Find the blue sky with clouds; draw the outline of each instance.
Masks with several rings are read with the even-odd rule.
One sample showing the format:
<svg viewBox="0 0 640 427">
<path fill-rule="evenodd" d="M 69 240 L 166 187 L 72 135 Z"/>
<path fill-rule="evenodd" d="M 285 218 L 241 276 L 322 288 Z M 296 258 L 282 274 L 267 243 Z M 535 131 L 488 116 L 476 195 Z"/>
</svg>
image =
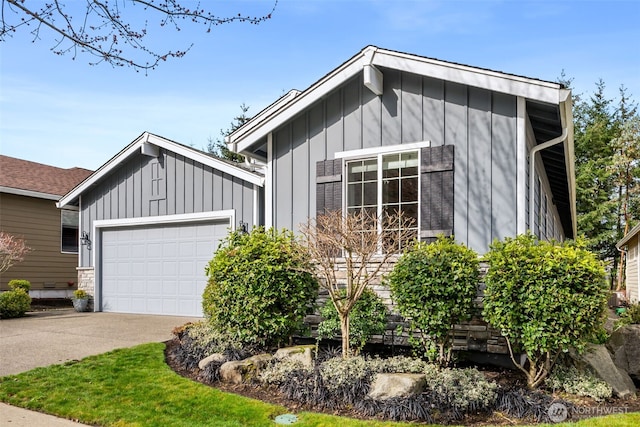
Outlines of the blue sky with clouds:
<svg viewBox="0 0 640 427">
<path fill-rule="evenodd" d="M 150 21 L 152 45 L 180 49 L 194 45 L 184 58 L 168 60 L 146 76 L 129 68 L 114 68 L 106 64 L 88 65 L 94 58 L 82 54 L 58 56 L 50 52 L 54 44 L 52 35 L 43 31 L 38 42 L 26 31 L 0 43 L 0 150 L 2 154 L 65 168 L 78 166 L 96 170 L 145 130 L 197 148 L 205 148 L 210 137 L 217 138 L 239 113 L 242 102 L 250 107 L 249 115 L 257 113 L 290 89 L 304 89 L 368 45 L 371 45 L 555 82 L 563 70 L 573 81 L 575 91 L 589 97 L 601 77 L 606 83 L 608 97 L 617 98 L 619 85 L 624 85 L 634 100 L 640 101 L 640 0 L 536 0 L 444 0 L 440 1 L 368 0 L 279 0 L 272 19 L 258 26 L 236 23 L 216 27 L 208 34 L 202 26 L 184 24 L 179 33 L 165 29 L 156 33 L 157 25 Z M 213 1 L 200 3 L 219 14 L 243 12 L 253 15 L 269 12 L 272 1 Z M 137 23 L 145 19 L 139 8 L 128 8 Z M 84 1 L 66 0 L 67 5 L 79 11 Z"/>
</svg>

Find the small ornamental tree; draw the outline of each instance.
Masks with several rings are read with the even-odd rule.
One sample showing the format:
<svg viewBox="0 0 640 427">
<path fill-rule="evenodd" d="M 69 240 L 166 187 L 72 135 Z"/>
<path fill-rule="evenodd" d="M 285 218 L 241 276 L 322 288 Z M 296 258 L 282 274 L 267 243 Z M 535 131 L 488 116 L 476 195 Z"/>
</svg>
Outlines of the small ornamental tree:
<svg viewBox="0 0 640 427">
<path fill-rule="evenodd" d="M 256 227 L 249 234 L 238 231 L 231 232 L 221 244 L 206 269 L 209 279 L 203 295 L 203 310 L 214 328 L 229 334 L 244 343 L 266 346 L 282 343 L 294 333 L 302 328 L 304 316 L 311 311 L 317 294 L 318 286 L 313 276 L 307 272 L 310 268 L 306 253 L 299 245 L 290 231 L 266 230 L 262 227 Z"/>
<path fill-rule="evenodd" d="M 586 250 L 583 242 L 567 242 L 563 243 L 540 241 L 530 234 L 493 242 L 486 257 L 490 267 L 484 280 L 486 284 L 483 315 L 490 324 L 501 330 L 507 341 L 512 362 L 526 375 L 528 388 L 533 389 L 541 385 L 549 374 L 558 355 L 573 348 L 579 351 L 594 337 L 603 325 L 607 294 L 604 278 L 604 268 L 593 253 Z M 514 356 L 518 350 L 527 356 L 524 362 Z"/>
<path fill-rule="evenodd" d="M 388 311 L 382 299 L 372 290 L 367 287 L 363 292 L 350 313 L 350 334 L 349 341 L 352 353 L 358 355 L 373 335 L 379 335 L 384 333 L 387 325 Z M 320 313 L 323 319 L 318 326 L 318 340 L 325 338 L 335 338 L 340 331 L 340 319 L 332 301 L 329 299 L 321 309 Z"/>
<path fill-rule="evenodd" d="M 383 268 L 387 267 L 391 259 L 395 258 L 398 250 L 415 236 L 412 220 L 400 212 L 380 218 L 365 211 L 349 213 L 345 215 L 340 211 L 328 211 L 305 223 L 301 228 L 301 232 L 304 237 L 307 250 L 313 263 L 310 271 L 318 277 L 320 286 L 326 289 L 340 319 L 343 358 L 350 357 L 350 314 L 354 306 L 366 288 L 379 280 L 379 274 Z M 344 265 L 344 271 L 339 272 L 337 266 Z M 344 275 L 344 280 L 337 278 Z"/>
<path fill-rule="evenodd" d="M 31 250 L 26 244 L 24 240 L 16 237 L 14 235 L 1 231 L 0 232 L 0 273 L 6 271 L 14 265 L 23 261 L 25 257 Z"/>
<path fill-rule="evenodd" d="M 419 331 L 419 337 L 410 336 L 410 342 L 416 347 L 421 346 L 427 355 L 434 342 L 438 349 L 438 361 L 444 365 L 449 363 L 451 356 L 451 331 L 454 325 L 469 319 L 473 313 L 479 278 L 479 262 L 477 253 L 461 244 L 457 244 L 454 239 L 441 236 L 434 243 L 418 242 L 403 254 L 387 279 L 393 298 L 401 315 L 409 321 L 411 331 Z"/>
</svg>

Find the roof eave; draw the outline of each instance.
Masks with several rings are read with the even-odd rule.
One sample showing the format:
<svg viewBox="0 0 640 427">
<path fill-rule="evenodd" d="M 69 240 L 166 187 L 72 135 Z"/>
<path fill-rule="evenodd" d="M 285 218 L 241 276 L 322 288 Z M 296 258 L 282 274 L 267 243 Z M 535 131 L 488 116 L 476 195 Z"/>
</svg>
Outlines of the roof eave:
<svg viewBox="0 0 640 427">
<path fill-rule="evenodd" d="M 272 104 L 268 109 L 268 113 L 256 116 L 237 131 L 229 135 L 228 142 L 233 145 L 238 152 L 251 152 L 250 147 L 258 142 L 267 135 L 342 84 L 363 70 L 365 65 L 369 65 L 402 70 L 421 75 L 523 97 L 529 99 L 558 105 L 566 100 L 568 92 L 561 84 L 549 82 L 458 64 L 368 46 L 353 57 L 302 92 L 285 103 Z"/>
<path fill-rule="evenodd" d="M 620 249 L 628 243 L 633 237 L 639 233 L 640 233 L 640 223 L 639 223 L 628 232 L 616 245 L 617 248 Z"/>
<path fill-rule="evenodd" d="M 264 186 L 264 178 L 259 175 L 238 167 L 234 166 L 198 151 L 176 143 L 165 138 L 147 132 L 146 131 L 72 190 L 60 199 L 57 206 L 62 207 L 73 203 L 84 192 L 135 153 L 140 150 L 143 144 L 150 143 L 157 146 L 177 153 L 191 159 L 241 179 L 258 186 Z"/>
</svg>

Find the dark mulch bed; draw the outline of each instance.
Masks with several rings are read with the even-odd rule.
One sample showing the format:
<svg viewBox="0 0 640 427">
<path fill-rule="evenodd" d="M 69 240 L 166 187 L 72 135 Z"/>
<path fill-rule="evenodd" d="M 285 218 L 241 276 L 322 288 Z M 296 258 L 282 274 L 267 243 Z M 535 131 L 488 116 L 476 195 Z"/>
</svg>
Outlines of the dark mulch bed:
<svg viewBox="0 0 640 427">
<path fill-rule="evenodd" d="M 211 384 L 202 381 L 199 375 L 200 371 L 198 368 L 191 370 L 184 369 L 176 360 L 174 354 L 176 349 L 180 344 L 176 338 L 166 342 L 165 358 L 167 363 L 174 371 L 182 376 L 205 384 L 223 391 L 236 394 L 286 407 L 289 411 L 294 413 L 304 411 L 319 412 L 359 419 L 367 419 L 353 409 L 345 408 L 334 411 L 329 411 L 324 408 L 312 405 L 307 405 L 287 399 L 277 389 L 252 385 L 235 385 L 218 382 Z M 559 393 L 549 396 L 560 401 L 566 401 L 575 406 L 567 421 L 574 421 L 585 418 L 612 413 L 629 412 L 640 412 L 640 399 L 626 400 L 612 398 L 604 402 L 598 402 L 593 399 Z M 457 425 L 474 426 L 503 425 L 519 425 L 537 423 L 536 417 L 519 418 L 500 412 L 492 413 L 479 413 L 465 416 L 461 419 L 456 419 L 453 423 Z M 478 367 L 487 378 L 494 381 L 504 388 L 510 388 L 524 389 L 526 383 L 521 375 L 516 371 L 504 368 Z"/>
</svg>

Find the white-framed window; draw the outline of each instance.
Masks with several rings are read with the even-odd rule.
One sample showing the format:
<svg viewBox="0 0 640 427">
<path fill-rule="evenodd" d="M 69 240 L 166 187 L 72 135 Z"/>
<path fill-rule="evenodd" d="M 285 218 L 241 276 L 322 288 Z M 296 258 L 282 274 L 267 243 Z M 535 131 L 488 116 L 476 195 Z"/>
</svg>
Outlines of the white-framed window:
<svg viewBox="0 0 640 427">
<path fill-rule="evenodd" d="M 419 227 L 420 163 L 418 150 L 391 153 L 382 153 L 372 156 L 345 161 L 346 177 L 346 209 L 348 213 L 356 213 L 363 212 L 381 219 L 401 216 L 412 219 L 412 224 L 392 230 L 384 229 L 385 233 L 392 231 L 400 232 L 408 229 L 414 237 L 418 236 Z M 382 220 L 378 225 L 378 233 L 382 232 Z M 398 242 L 399 246 L 404 243 Z"/>
<path fill-rule="evenodd" d="M 78 253 L 79 233 L 79 212 L 74 210 L 69 210 L 63 209 L 61 212 L 61 252 L 66 253 Z"/>
</svg>

